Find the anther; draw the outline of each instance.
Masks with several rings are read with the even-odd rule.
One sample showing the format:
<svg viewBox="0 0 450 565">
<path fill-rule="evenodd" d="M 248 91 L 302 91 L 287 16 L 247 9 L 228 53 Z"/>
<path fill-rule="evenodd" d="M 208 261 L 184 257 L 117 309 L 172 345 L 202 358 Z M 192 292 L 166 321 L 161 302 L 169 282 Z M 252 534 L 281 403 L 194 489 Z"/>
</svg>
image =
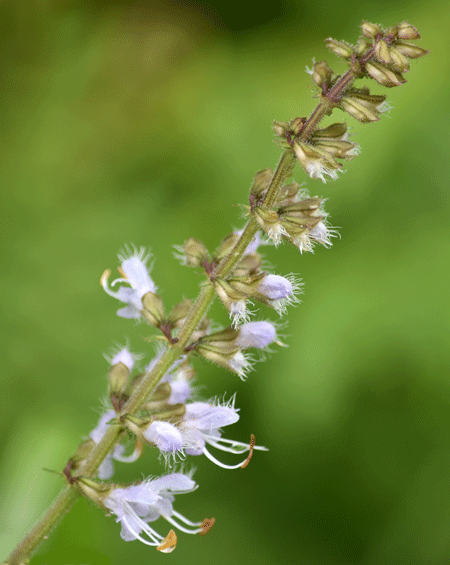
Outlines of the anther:
<svg viewBox="0 0 450 565">
<path fill-rule="evenodd" d="M 202 531 L 198 533 L 200 534 L 198 535 L 206 535 L 211 529 L 214 526 L 215 522 L 215 518 L 213 517 L 209 519 L 205 519 L 201 524 Z"/>
<path fill-rule="evenodd" d="M 111 271 L 110 269 L 106 269 L 103 273 L 100 280 L 100 284 L 104 287 L 107 282 L 107 281 L 111 275 Z"/>
<path fill-rule="evenodd" d="M 242 469 L 247 467 L 253 455 L 254 448 L 255 444 L 255 436 L 252 434 L 251 433 L 249 449 L 249 453 L 245 461 L 244 462 L 241 466 Z"/>
<path fill-rule="evenodd" d="M 163 553 L 169 553 L 173 551 L 176 547 L 177 543 L 177 537 L 174 531 L 170 530 L 168 534 L 161 544 L 157 547 L 157 550 Z"/>
</svg>

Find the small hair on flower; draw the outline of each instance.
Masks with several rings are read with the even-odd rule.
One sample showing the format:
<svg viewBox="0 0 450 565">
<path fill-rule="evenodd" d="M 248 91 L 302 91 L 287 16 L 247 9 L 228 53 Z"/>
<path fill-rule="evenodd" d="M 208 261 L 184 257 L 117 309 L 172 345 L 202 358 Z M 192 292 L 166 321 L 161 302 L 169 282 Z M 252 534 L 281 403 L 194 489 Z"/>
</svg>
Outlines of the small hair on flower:
<svg viewBox="0 0 450 565">
<path fill-rule="evenodd" d="M 156 294 L 157 288 L 149 273 L 152 268 L 148 266 L 151 256 L 144 247 L 138 248 L 125 246 L 124 252 L 118 254 L 121 265 L 118 269 L 122 277 L 114 280 L 111 284 L 111 288 L 108 285 L 108 279 L 111 274 L 111 270 L 106 270 L 101 277 L 101 285 L 108 294 L 126 304 L 127 306 L 118 310 L 117 315 L 126 318 L 141 318 L 143 308 L 142 299 L 148 292 Z M 117 283 L 124 283 L 130 285 L 130 288 L 121 285 L 116 291 L 111 290 Z"/>
<path fill-rule="evenodd" d="M 239 328 L 239 335 L 236 340 L 237 345 L 243 348 L 252 348 L 263 349 L 265 348 L 276 339 L 276 329 L 270 322 L 264 321 L 255 321 L 242 324 Z"/>
<path fill-rule="evenodd" d="M 272 307 L 281 315 L 286 312 L 287 306 L 295 304 L 299 302 L 297 295 L 301 292 L 302 283 L 292 274 L 285 277 L 279 275 L 267 274 L 262 280 L 257 289 L 258 294 L 254 297 Z"/>
<path fill-rule="evenodd" d="M 204 455 L 215 464 L 226 469 L 235 469 L 245 467 L 250 459 L 254 449 L 267 451 L 267 447 L 257 446 L 252 442 L 249 444 L 221 437 L 222 433 L 220 428 L 237 422 L 239 418 L 238 411 L 234 406 L 235 400 L 234 394 L 227 403 L 210 404 L 203 402 L 194 402 L 186 405 L 186 412 L 180 425 L 180 430 L 183 436 L 186 455 Z M 248 456 L 242 461 L 234 465 L 225 464 L 214 457 L 207 448 L 207 444 L 219 450 L 237 454 L 249 452 Z"/>
</svg>

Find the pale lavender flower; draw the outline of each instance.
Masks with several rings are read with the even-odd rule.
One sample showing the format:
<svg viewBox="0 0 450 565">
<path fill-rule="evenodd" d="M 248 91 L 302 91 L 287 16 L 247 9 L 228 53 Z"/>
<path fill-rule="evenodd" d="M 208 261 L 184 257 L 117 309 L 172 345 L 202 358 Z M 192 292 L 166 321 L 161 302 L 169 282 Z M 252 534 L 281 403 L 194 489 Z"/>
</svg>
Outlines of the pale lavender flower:
<svg viewBox="0 0 450 565">
<path fill-rule="evenodd" d="M 286 312 L 286 306 L 299 302 L 299 300 L 296 295 L 300 292 L 300 283 L 292 274 L 288 278 L 277 275 L 269 274 L 264 277 L 259 285 L 257 290 L 263 297 L 280 315 Z"/>
<path fill-rule="evenodd" d="M 236 465 L 228 465 L 217 460 L 208 450 L 206 446 L 208 444 L 220 450 L 239 454 L 250 451 L 251 449 L 266 450 L 267 448 L 260 446 L 250 446 L 244 443 L 220 437 L 222 436 L 221 427 L 235 423 L 239 420 L 238 409 L 234 408 L 235 396 L 233 396 L 228 403 L 220 405 L 213 405 L 203 402 L 195 402 L 186 405 L 186 412 L 180 425 L 180 430 L 183 436 L 185 451 L 188 455 L 199 455 L 203 454 L 214 463 L 223 468 L 230 469 L 235 469 L 240 467 L 247 462 L 247 458 Z"/>
<path fill-rule="evenodd" d="M 170 381 L 171 391 L 171 395 L 168 400 L 168 404 L 176 404 L 180 403 L 183 404 L 190 398 L 192 393 L 192 389 L 191 382 L 183 379 L 175 377 L 175 380 Z"/>
<path fill-rule="evenodd" d="M 118 255 L 121 265 L 119 271 L 123 277 L 114 280 L 111 284 L 111 288 L 108 287 L 108 279 L 111 271 L 107 270 L 102 276 L 101 283 L 105 291 L 111 296 L 128 305 L 118 310 L 117 314 L 122 317 L 127 318 L 140 318 L 143 307 L 142 302 L 143 296 L 149 292 L 155 293 L 157 288 L 149 274 L 149 270 L 148 263 L 150 259 L 150 254 L 146 253 L 145 248 L 135 249 L 137 248 L 125 248 L 125 253 Z M 115 292 L 111 289 L 118 283 L 127 283 L 131 288 L 120 286 Z"/>
<path fill-rule="evenodd" d="M 270 300 L 281 300 L 287 298 L 293 294 L 293 286 L 290 280 L 282 276 L 270 274 L 267 274 L 262 280 L 258 287 L 258 291 Z"/>
<path fill-rule="evenodd" d="M 182 456 L 183 438 L 180 432 L 176 426 L 168 422 L 155 420 L 144 430 L 143 434 L 146 440 L 156 445 L 168 463 L 170 457 L 176 458 L 177 454 Z"/>
<path fill-rule="evenodd" d="M 253 348 L 262 349 L 266 347 L 276 339 L 276 331 L 274 326 L 270 322 L 264 321 L 256 321 L 243 324 L 239 328 L 239 335 L 235 342 L 239 347 L 246 348 Z"/>
<path fill-rule="evenodd" d="M 148 524 L 162 516 L 170 523 L 180 530 L 186 533 L 195 534 L 206 531 L 201 522 L 195 523 L 188 520 L 173 509 L 174 494 L 186 493 L 195 490 L 197 486 L 190 476 L 180 473 L 173 473 L 156 479 L 149 479 L 138 485 L 132 485 L 128 487 L 115 489 L 104 499 L 103 503 L 110 511 L 116 515 L 116 521 L 121 523 L 121 538 L 125 541 L 131 541 L 137 539 L 147 545 L 156 546 L 164 552 L 172 551 L 176 543 L 176 535 L 173 544 L 162 550 L 165 539 Z M 191 527 L 190 529 L 176 521 L 178 520 Z"/>
</svg>

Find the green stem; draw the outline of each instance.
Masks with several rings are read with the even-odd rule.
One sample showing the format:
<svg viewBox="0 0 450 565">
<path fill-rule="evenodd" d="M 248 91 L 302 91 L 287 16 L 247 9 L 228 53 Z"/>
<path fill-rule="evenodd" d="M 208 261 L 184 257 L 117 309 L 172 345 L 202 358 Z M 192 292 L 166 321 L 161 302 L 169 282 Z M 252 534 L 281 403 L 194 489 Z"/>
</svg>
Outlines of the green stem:
<svg viewBox="0 0 450 565">
<path fill-rule="evenodd" d="M 203 287 L 178 336 L 178 342 L 170 346 L 161 357 L 151 372 L 147 373 L 125 405 L 120 415 L 136 413 L 172 365 L 183 353 L 191 336 L 215 298 L 214 288 L 209 285 Z M 75 485 L 69 485 L 57 498 L 41 519 L 9 556 L 4 565 L 22 565 L 28 562 L 30 555 L 56 524 L 71 507 L 81 494 Z M 94 477 L 101 463 L 117 442 L 123 429 L 119 426 L 111 426 L 102 439 L 92 450 L 82 467 L 75 472 L 74 476 Z M 348 71 L 334 86 L 329 97 L 323 97 L 315 110 L 305 124 L 298 139 L 306 141 L 332 105 L 337 96 L 351 83 L 354 78 L 352 71 Z M 259 206 L 269 210 L 275 202 L 279 189 L 290 175 L 295 162 L 295 157 L 292 149 L 285 149 L 274 173 L 264 200 Z M 244 253 L 247 247 L 259 229 L 256 220 L 251 217 L 235 246 L 219 266 L 215 275 L 223 278 L 229 275 Z"/>
<path fill-rule="evenodd" d="M 34 550 L 47 536 L 50 532 L 62 518 L 67 509 L 69 509 L 79 497 L 79 492 L 74 488 L 67 486 L 55 500 L 53 504 L 48 509 L 36 525 L 26 536 L 10 555 L 5 563 L 12 565 L 22 565 L 29 562 L 29 556 Z"/>
</svg>

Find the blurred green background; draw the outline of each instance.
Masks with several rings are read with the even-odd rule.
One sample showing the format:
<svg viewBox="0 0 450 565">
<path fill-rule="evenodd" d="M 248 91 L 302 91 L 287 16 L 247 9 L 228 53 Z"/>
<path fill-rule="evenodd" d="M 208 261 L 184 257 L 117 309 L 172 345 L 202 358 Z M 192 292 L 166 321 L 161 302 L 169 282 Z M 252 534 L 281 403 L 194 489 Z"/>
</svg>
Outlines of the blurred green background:
<svg viewBox="0 0 450 565">
<path fill-rule="evenodd" d="M 305 282 L 303 304 L 289 312 L 285 341 L 289 346 L 258 365 L 246 383 L 214 366 L 197 364 L 199 384 L 205 397 L 236 392 L 242 419 L 225 434 L 245 442 L 251 433 L 271 451 L 257 454 L 246 471 L 226 471 L 201 458 L 191 458 L 201 488 L 177 500 L 177 509 L 193 520 L 215 515 L 218 523 L 206 538 L 180 534 L 177 552 L 165 557 L 137 542 L 122 543 L 115 521 L 81 499 L 36 554 L 34 564 L 211 563 L 336 565 L 353 564 L 449 564 L 450 558 L 450 300 L 449 296 L 450 204 L 448 196 L 449 98 L 449 12 L 440 1 L 383 3 L 273 1 L 269 4 L 235 2 L 80 2 L 45 1 L 1 3 L 1 85 L 0 94 L 2 390 L 0 461 L 0 553 L 6 556 L 63 486 L 63 480 L 41 468 L 62 469 L 80 438 L 97 424 L 99 401 L 105 394 L 107 364 L 101 354 L 129 338 L 131 350 L 146 352 L 145 363 L 152 357 L 148 328 L 115 316 L 119 304 L 102 291 L 98 282 L 103 269 L 117 267 L 116 252 L 126 243 L 150 246 L 155 256 L 154 277 L 168 306 L 185 296 L 195 298 L 201 276 L 177 264 L 170 247 L 194 236 L 213 249 L 232 228 L 244 225 L 234 204 L 244 202 L 255 171 L 275 166 L 280 152 L 272 141 L 271 122 L 309 114 L 315 105 L 305 65 L 324 58 L 339 72 L 345 68 L 322 44 L 327 36 L 355 41 L 362 18 L 388 26 L 407 19 L 418 27 L 430 56 L 413 62 L 407 85 L 386 92 L 394 109 L 376 124 L 366 125 L 347 119 L 363 152 L 333 184 L 307 179 L 310 192 L 325 197 L 332 224 L 342 227 L 332 249 L 301 256 L 293 247 L 266 248 L 266 256 L 279 274 L 298 273 Z M 117 478 L 124 481 L 163 471 L 152 452 L 142 462 L 118 468 Z M 219 304 L 210 311 L 216 320 L 227 321 Z M 276 320 L 275 312 L 264 310 L 260 315 Z M 167 529 L 162 520 L 156 524 L 161 534 Z M 307 180 L 299 167 L 294 178 Z M 386 91 L 373 83 L 373 92 Z"/>
</svg>

